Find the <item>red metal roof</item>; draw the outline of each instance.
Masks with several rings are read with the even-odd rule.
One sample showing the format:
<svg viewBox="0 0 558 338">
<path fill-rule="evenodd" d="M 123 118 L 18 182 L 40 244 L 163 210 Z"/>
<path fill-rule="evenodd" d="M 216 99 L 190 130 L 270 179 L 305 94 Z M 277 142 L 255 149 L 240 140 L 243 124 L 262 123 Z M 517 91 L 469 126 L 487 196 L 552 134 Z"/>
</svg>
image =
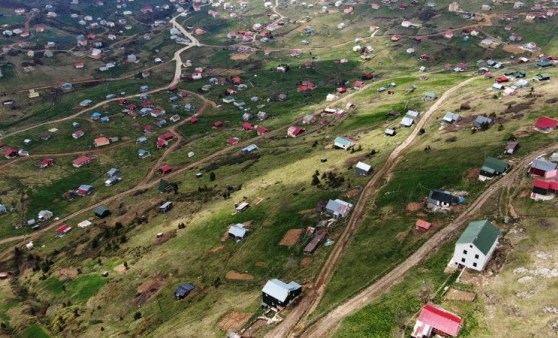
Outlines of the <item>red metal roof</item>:
<svg viewBox="0 0 558 338">
<path fill-rule="evenodd" d="M 416 222 L 416 226 L 423 229 L 428 229 L 430 228 L 432 224 L 424 220 L 420 219 L 419 218 Z"/>
<path fill-rule="evenodd" d="M 166 133 L 161 135 L 157 138 L 160 140 L 163 140 L 167 141 L 173 139 L 174 137 L 175 136 L 171 133 Z"/>
<path fill-rule="evenodd" d="M 535 124 L 535 127 L 541 129 L 554 129 L 556 128 L 558 124 L 558 120 L 548 117 L 544 116 L 540 116 L 537 120 Z"/>
<path fill-rule="evenodd" d="M 215 123 L 214 121 L 214 126 L 217 127 L 221 127 L 223 124 L 223 122 L 221 121 L 216 121 Z"/>
<path fill-rule="evenodd" d="M 535 187 L 547 190 L 550 188 L 550 182 L 541 180 L 539 179 L 535 179 L 533 183 L 534 187 Z"/>
<path fill-rule="evenodd" d="M 233 145 L 238 143 L 239 141 L 239 139 L 235 137 L 231 137 L 227 139 L 227 143 L 230 145 Z"/>
<path fill-rule="evenodd" d="M 73 164 L 78 165 L 82 165 L 89 162 L 90 160 L 90 158 L 86 156 L 82 156 L 78 158 L 74 160 L 73 159 Z"/>
<path fill-rule="evenodd" d="M 171 172 L 172 171 L 172 167 L 169 165 L 163 165 L 159 170 L 160 172 L 164 174 L 165 173 Z"/>
<path fill-rule="evenodd" d="M 418 321 L 431 326 L 436 330 L 445 334 L 456 337 L 461 329 L 462 319 L 456 315 L 448 311 L 430 304 L 423 306 L 423 307 L 419 316 Z"/>
<path fill-rule="evenodd" d="M 58 228 L 57 227 L 56 233 L 58 234 L 62 234 L 69 231 L 70 229 L 71 231 L 71 227 L 66 224 L 63 224 L 63 225 Z"/>
<path fill-rule="evenodd" d="M 253 125 L 251 123 L 247 122 L 243 122 L 242 126 L 244 130 L 251 130 L 253 129 Z"/>
</svg>

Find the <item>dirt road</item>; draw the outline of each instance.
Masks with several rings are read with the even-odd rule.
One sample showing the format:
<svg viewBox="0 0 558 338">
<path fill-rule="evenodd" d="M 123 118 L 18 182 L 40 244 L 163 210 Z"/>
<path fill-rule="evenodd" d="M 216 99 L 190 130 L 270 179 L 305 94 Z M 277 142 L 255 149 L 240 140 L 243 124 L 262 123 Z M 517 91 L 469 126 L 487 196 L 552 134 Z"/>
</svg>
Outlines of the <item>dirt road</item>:
<svg viewBox="0 0 558 338">
<path fill-rule="evenodd" d="M 471 204 L 458 218 L 435 234 L 428 240 L 414 253 L 402 263 L 395 268 L 379 280 L 354 297 L 337 307 L 303 332 L 302 337 L 324 337 L 329 336 L 334 333 L 341 320 L 355 311 L 360 309 L 387 290 L 396 283 L 399 282 L 406 272 L 423 260 L 438 247 L 445 242 L 456 237 L 461 227 L 474 218 L 474 217 L 484 204 L 491 199 L 498 193 L 499 189 L 514 185 L 519 179 L 520 175 L 524 175 L 525 169 L 530 161 L 541 155 L 554 150 L 558 150 L 558 144 L 553 144 L 542 149 L 537 150 L 524 158 L 517 164 L 513 170 L 494 183 Z"/>
<path fill-rule="evenodd" d="M 344 231 L 341 235 L 319 274 L 314 284 L 314 288 L 309 292 L 293 310 L 286 319 L 282 322 L 272 331 L 266 336 L 281 338 L 303 331 L 308 317 L 317 307 L 323 296 L 326 287 L 334 271 L 337 264 L 340 260 L 345 249 L 358 228 L 361 224 L 364 217 L 366 204 L 378 195 L 377 194 L 382 182 L 386 175 L 393 167 L 402 152 L 412 144 L 417 137 L 421 128 L 425 125 L 434 112 L 444 104 L 447 99 L 457 91 L 476 79 L 476 77 L 464 81 L 446 91 L 424 114 L 411 133 L 390 155 L 386 162 L 379 170 L 369 182 L 364 189 L 352 213 L 348 223 Z"/>
</svg>

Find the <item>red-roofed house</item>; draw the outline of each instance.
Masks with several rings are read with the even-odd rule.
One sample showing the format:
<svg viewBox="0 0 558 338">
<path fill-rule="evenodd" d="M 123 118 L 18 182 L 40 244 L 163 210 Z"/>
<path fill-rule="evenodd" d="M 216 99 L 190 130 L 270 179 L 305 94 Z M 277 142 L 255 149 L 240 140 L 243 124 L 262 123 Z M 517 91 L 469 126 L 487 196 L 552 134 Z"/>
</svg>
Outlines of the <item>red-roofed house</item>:
<svg viewBox="0 0 558 338">
<path fill-rule="evenodd" d="M 164 140 L 160 139 L 158 139 L 156 143 L 156 147 L 159 149 L 165 148 L 168 144 L 168 142 Z"/>
<path fill-rule="evenodd" d="M 39 168 L 46 168 L 54 164 L 54 160 L 52 159 L 43 159 L 39 164 Z"/>
<path fill-rule="evenodd" d="M 424 220 L 420 219 L 418 219 L 415 224 L 416 228 L 417 231 L 424 232 L 428 230 L 431 226 L 432 224 Z"/>
<path fill-rule="evenodd" d="M 157 138 L 160 140 L 169 141 L 173 139 L 174 138 L 174 134 L 170 133 L 166 133 L 161 135 Z"/>
<path fill-rule="evenodd" d="M 430 304 L 427 304 L 422 308 L 413 330 L 412 337 L 418 338 L 429 337 L 434 333 L 432 332 L 454 337 L 458 335 L 462 325 L 462 319 L 458 316 L 448 311 Z"/>
<path fill-rule="evenodd" d="M 287 131 L 287 135 L 295 138 L 301 134 L 305 131 L 305 129 L 294 126 L 290 126 Z"/>
<path fill-rule="evenodd" d="M 241 83 L 241 79 L 239 78 L 241 77 L 235 76 L 231 78 L 232 83 L 236 85 L 242 84 Z"/>
<path fill-rule="evenodd" d="M 555 194 L 558 193 L 558 180 L 554 179 L 549 181 L 550 180 L 535 179 L 533 183 L 533 187 L 532 191 L 531 198 L 537 200 L 546 200 L 554 198 Z"/>
<path fill-rule="evenodd" d="M 74 139 L 78 139 L 84 136 L 84 131 L 82 130 L 77 130 L 71 134 Z"/>
<path fill-rule="evenodd" d="M 169 165 L 163 165 L 159 170 L 160 173 L 164 175 L 168 174 L 168 173 L 172 172 L 173 168 Z"/>
<path fill-rule="evenodd" d="M 94 142 L 95 147 L 99 147 L 108 145 L 110 144 L 110 140 L 106 137 L 102 136 L 95 139 Z"/>
<path fill-rule="evenodd" d="M 144 128 L 144 132 L 146 133 L 150 133 L 154 132 L 154 127 L 151 125 L 145 125 Z"/>
<path fill-rule="evenodd" d="M 360 89 L 364 86 L 364 82 L 359 80 L 357 80 L 356 82 L 355 80 L 354 87 L 356 89 Z"/>
<path fill-rule="evenodd" d="M 214 122 L 213 126 L 217 128 L 219 128 L 223 126 L 223 122 L 221 121 L 218 121 Z"/>
<path fill-rule="evenodd" d="M 71 227 L 66 224 L 63 224 L 63 225 L 56 229 L 56 236 L 61 237 L 62 237 L 70 231 L 71 231 Z"/>
<path fill-rule="evenodd" d="M 535 124 L 535 128 L 540 131 L 547 132 L 553 131 L 553 130 L 557 128 L 558 122 L 558 120 L 556 119 L 544 116 L 540 116 L 537 120 Z"/>
<path fill-rule="evenodd" d="M 245 131 L 250 131 L 254 129 L 254 126 L 249 122 L 244 122 L 243 121 L 242 126 Z"/>
<path fill-rule="evenodd" d="M 234 145 L 238 143 L 239 142 L 239 138 L 235 137 L 232 137 L 228 138 L 226 142 L 227 142 L 228 145 Z"/>
<path fill-rule="evenodd" d="M 344 93 L 348 90 L 347 89 L 343 87 L 339 87 L 335 90 L 339 93 Z"/>
<path fill-rule="evenodd" d="M 264 127 L 258 127 L 257 129 L 256 127 L 257 135 L 259 136 L 263 135 L 267 133 L 268 133 L 268 129 Z"/>
<path fill-rule="evenodd" d="M 11 149 L 7 149 L 4 153 L 5 158 L 8 159 L 12 159 L 18 156 L 18 149 L 14 148 L 9 148 Z"/>
<path fill-rule="evenodd" d="M 85 65 L 85 63 L 83 62 L 76 62 L 75 64 L 75 68 L 78 69 L 83 69 Z"/>
<path fill-rule="evenodd" d="M 73 161 L 72 163 L 74 167 L 78 168 L 90 163 L 91 159 L 90 157 L 86 156 L 82 156 L 74 160 Z"/>
</svg>

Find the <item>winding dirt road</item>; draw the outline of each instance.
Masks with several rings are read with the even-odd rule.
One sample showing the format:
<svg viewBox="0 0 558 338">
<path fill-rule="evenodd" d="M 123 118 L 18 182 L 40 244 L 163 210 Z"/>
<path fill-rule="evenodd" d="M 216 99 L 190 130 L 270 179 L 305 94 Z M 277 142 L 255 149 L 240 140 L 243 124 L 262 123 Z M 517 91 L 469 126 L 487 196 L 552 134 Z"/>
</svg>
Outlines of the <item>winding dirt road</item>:
<svg viewBox="0 0 558 338">
<path fill-rule="evenodd" d="M 520 162 L 515 165 L 514 169 L 494 183 L 486 190 L 458 217 L 451 223 L 439 231 L 430 238 L 414 253 L 403 262 L 380 279 L 352 298 L 348 300 L 334 309 L 303 332 L 302 337 L 326 337 L 332 335 L 342 319 L 368 304 L 396 283 L 399 282 L 406 272 L 418 264 L 445 242 L 456 237 L 461 227 L 474 218 L 474 217 L 482 207 L 498 193 L 500 189 L 519 184 L 520 175 L 524 175 L 525 169 L 530 162 L 537 157 L 552 151 L 558 150 L 558 144 L 553 144 L 536 151 L 523 158 Z"/>
<path fill-rule="evenodd" d="M 446 99 L 478 77 L 474 77 L 464 81 L 448 90 L 427 110 L 409 135 L 390 155 L 387 160 L 365 187 L 352 213 L 348 223 L 321 270 L 314 284 L 314 288 L 310 291 L 292 311 L 287 318 L 283 321 L 272 331 L 266 336 L 280 338 L 299 333 L 303 331 L 308 317 L 316 308 L 321 300 L 327 285 L 336 267 L 340 260 L 345 249 L 364 219 L 366 205 L 375 198 L 387 173 L 391 171 L 401 154 L 405 150 L 413 143 L 419 134 L 420 130 L 428 121 L 434 112 L 444 104 Z"/>
</svg>

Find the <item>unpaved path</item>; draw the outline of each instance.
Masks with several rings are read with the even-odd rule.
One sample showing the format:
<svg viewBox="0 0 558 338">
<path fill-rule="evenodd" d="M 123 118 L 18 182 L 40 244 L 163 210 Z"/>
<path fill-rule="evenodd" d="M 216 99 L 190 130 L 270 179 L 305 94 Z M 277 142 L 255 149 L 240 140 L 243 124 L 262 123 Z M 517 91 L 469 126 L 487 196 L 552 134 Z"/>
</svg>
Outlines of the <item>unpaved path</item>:
<svg viewBox="0 0 558 338">
<path fill-rule="evenodd" d="M 414 141 L 417 137 L 421 128 L 425 125 L 434 112 L 444 104 L 447 99 L 457 91 L 466 86 L 478 77 L 473 77 L 462 82 L 446 91 L 424 114 L 408 137 L 392 152 L 385 163 L 369 182 L 363 190 L 361 196 L 355 206 L 348 223 L 329 256 L 315 282 L 314 287 L 300 302 L 285 319 L 272 331 L 266 336 L 281 338 L 303 331 L 308 317 L 316 308 L 321 300 L 327 285 L 334 271 L 337 264 L 340 260 L 345 249 L 358 228 L 361 224 L 365 214 L 365 207 L 367 203 L 375 198 L 387 173 L 391 170 L 402 152 L 408 148 Z"/>
<path fill-rule="evenodd" d="M 529 162 L 541 155 L 554 150 L 558 150 L 558 144 L 554 144 L 538 150 L 530 154 L 517 163 L 513 170 L 493 184 L 486 190 L 457 218 L 451 223 L 436 233 L 428 240 L 414 253 L 403 262 L 379 280 L 352 298 L 337 307 L 330 312 L 304 331 L 301 337 L 327 337 L 334 333 L 341 320 L 355 311 L 362 308 L 387 290 L 391 286 L 400 281 L 404 274 L 423 260 L 438 247 L 445 242 L 454 238 L 458 233 L 461 227 L 474 218 L 474 217 L 486 202 L 490 201 L 499 190 L 519 183 L 520 176 L 524 174 L 525 169 Z"/>
</svg>

